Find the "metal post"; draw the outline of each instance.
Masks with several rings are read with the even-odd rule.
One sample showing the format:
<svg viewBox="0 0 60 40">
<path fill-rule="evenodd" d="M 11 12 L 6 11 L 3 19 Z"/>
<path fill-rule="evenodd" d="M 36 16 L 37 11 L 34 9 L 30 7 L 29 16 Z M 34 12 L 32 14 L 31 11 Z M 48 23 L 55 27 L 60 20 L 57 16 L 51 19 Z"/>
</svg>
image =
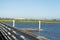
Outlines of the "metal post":
<svg viewBox="0 0 60 40">
<path fill-rule="evenodd" d="M 40 35 L 41 23 L 40 19 L 39 22 L 39 35 Z"/>
<path fill-rule="evenodd" d="M 37 37 L 39 40 L 40 36 L 40 32 L 41 26 L 41 21 L 39 20 L 38 24 L 39 22 L 39 30 L 38 28 L 39 32 L 39 36 Z"/>
<path fill-rule="evenodd" d="M 41 28 L 41 21 L 39 21 L 39 32 Z"/>
<path fill-rule="evenodd" d="M 13 20 L 13 27 L 15 27 L 15 20 Z"/>
</svg>

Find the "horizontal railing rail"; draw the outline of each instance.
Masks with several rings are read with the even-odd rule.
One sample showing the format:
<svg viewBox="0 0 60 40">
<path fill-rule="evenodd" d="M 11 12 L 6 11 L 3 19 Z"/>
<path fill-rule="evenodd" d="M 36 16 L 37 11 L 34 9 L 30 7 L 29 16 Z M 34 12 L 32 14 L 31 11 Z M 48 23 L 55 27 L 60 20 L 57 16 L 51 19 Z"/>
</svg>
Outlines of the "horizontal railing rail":
<svg viewBox="0 0 60 40">
<path fill-rule="evenodd" d="M 6 35 L 7 35 L 8 40 L 28 40 L 26 39 L 31 40 L 40 40 L 40 38 L 37 38 L 38 36 L 34 34 L 32 34 L 32 33 L 27 31 L 23 31 L 18 28 L 12 26 L 6 25 L 8 24 L 2 23 L 0 21 L 0 26 L 1 30 L 3 30 L 5 34 Z"/>
</svg>

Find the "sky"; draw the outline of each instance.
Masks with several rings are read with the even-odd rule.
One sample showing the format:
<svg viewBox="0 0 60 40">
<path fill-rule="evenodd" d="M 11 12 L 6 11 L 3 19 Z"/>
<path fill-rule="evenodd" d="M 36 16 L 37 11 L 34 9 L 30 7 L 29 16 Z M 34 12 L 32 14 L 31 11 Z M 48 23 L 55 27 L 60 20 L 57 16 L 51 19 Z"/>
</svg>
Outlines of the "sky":
<svg viewBox="0 0 60 40">
<path fill-rule="evenodd" d="M 60 19 L 60 0 L 0 0 L 0 17 L 5 18 L 31 18 L 36 19 L 34 18 L 39 19 Z"/>
</svg>

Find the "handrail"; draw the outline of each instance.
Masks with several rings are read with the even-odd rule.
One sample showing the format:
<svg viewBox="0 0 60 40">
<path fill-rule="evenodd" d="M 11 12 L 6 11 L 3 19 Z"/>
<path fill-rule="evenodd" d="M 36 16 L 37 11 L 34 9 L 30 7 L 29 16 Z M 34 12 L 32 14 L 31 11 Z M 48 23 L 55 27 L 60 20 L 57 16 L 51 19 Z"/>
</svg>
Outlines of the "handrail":
<svg viewBox="0 0 60 40">
<path fill-rule="evenodd" d="M 0 40 L 7 40 L 5 36 L 2 35 L 4 35 L 2 30 L 0 28 Z M 1 31 L 2 31 L 2 32 L 1 33 Z"/>
<path fill-rule="evenodd" d="M 23 31 L 18 28 L 10 26 L 4 23 L 1 23 L 0 21 L 0 24 L 1 28 L 5 28 L 3 29 L 5 32 L 11 39 L 16 40 L 24 40 L 24 38 L 27 38 L 31 40 L 40 40 L 40 38 L 37 38 L 38 36 L 31 33 L 32 32 Z M 14 32 L 13 33 L 13 31 L 14 31 Z M 8 33 L 7 34 L 7 32 L 8 32 Z"/>
</svg>

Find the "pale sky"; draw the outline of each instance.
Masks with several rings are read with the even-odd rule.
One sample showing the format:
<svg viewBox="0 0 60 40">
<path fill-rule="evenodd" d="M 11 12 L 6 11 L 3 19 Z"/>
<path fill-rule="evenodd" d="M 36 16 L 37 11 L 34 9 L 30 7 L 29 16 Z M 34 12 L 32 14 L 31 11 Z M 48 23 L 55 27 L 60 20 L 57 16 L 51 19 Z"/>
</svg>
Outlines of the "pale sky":
<svg viewBox="0 0 60 40">
<path fill-rule="evenodd" d="M 8 17 L 13 18 L 39 18 L 37 19 L 43 18 L 41 19 L 45 18 L 50 19 L 48 18 L 53 19 L 60 19 L 60 0 L 0 0 L 0 17 L 5 17 L 10 18 Z"/>
</svg>

